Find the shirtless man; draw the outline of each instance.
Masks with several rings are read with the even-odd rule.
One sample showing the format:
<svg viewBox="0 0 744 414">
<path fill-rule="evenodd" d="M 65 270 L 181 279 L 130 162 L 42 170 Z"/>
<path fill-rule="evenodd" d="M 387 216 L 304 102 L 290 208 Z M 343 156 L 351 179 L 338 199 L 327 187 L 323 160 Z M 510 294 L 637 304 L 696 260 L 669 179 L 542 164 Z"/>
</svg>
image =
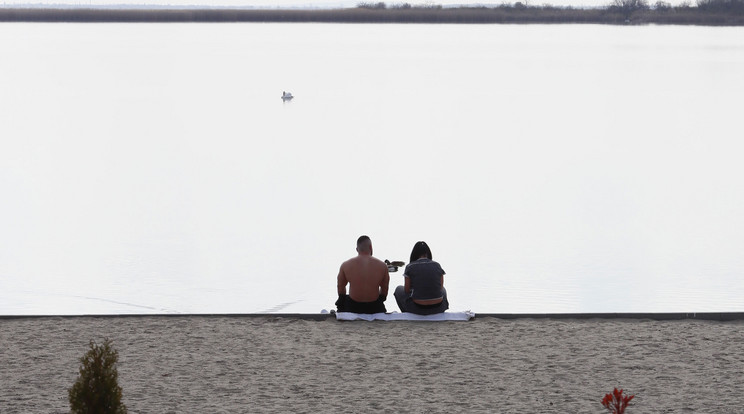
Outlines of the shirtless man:
<svg viewBox="0 0 744 414">
<path fill-rule="evenodd" d="M 338 299 L 336 305 L 339 312 L 349 312 L 370 314 L 387 312 L 384 303 L 388 294 L 389 282 L 389 275 L 387 265 L 378 259 L 372 256 L 372 245 L 369 236 L 361 236 L 357 241 L 357 256 L 346 261 L 341 265 L 337 280 Z M 346 287 L 349 283 L 349 295 L 346 294 Z"/>
</svg>

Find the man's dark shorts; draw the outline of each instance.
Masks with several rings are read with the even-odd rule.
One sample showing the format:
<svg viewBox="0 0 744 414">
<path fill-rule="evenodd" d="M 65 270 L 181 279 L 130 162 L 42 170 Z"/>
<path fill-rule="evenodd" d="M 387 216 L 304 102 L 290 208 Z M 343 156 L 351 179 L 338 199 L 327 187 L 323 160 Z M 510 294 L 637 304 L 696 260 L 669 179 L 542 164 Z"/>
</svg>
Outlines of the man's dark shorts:
<svg viewBox="0 0 744 414">
<path fill-rule="evenodd" d="M 336 304 L 338 312 L 349 312 L 363 314 L 386 313 L 386 309 L 384 303 L 385 298 L 381 296 L 375 301 L 371 302 L 357 302 L 350 298 L 349 295 L 345 295 L 339 297 L 335 304 Z"/>
</svg>

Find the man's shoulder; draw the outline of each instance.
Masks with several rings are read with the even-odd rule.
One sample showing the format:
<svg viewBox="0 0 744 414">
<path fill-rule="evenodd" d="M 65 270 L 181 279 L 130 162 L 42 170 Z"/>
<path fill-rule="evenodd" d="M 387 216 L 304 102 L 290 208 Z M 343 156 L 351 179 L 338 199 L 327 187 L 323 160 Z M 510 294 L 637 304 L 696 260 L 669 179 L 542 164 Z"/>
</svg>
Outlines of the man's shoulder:
<svg viewBox="0 0 744 414">
<path fill-rule="evenodd" d="M 368 266 L 364 263 L 369 263 L 373 266 L 382 269 L 382 268 L 387 269 L 387 265 L 383 261 L 372 256 L 356 256 L 347 260 L 341 264 L 341 269 L 351 266 Z"/>
<path fill-rule="evenodd" d="M 375 257 L 370 257 L 369 260 L 376 268 L 383 269 L 384 269 L 386 272 L 388 268 L 386 264 L 381 260 Z"/>
<path fill-rule="evenodd" d="M 342 266 L 349 265 L 353 265 L 357 263 L 362 263 L 367 262 L 371 260 L 380 261 L 375 258 L 371 256 L 364 256 L 358 255 L 360 256 L 355 256 L 351 258 L 350 258 L 342 263 Z"/>
<path fill-rule="evenodd" d="M 342 268 L 350 266 L 357 261 L 358 257 L 353 257 L 344 261 L 341 265 Z"/>
<path fill-rule="evenodd" d="M 384 262 L 376 257 L 370 256 L 369 259 L 375 263 L 379 264 L 384 265 L 386 266 Z"/>
</svg>

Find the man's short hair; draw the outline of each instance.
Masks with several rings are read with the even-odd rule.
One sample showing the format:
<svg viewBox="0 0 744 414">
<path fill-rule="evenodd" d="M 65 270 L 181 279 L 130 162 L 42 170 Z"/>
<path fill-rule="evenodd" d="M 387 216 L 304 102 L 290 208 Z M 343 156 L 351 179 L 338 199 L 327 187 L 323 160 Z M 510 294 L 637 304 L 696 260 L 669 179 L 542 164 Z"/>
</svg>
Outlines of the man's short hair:
<svg viewBox="0 0 744 414">
<path fill-rule="evenodd" d="M 361 235 L 357 240 L 357 250 L 366 251 L 370 250 L 371 244 L 371 240 L 368 236 L 364 235 Z"/>
</svg>

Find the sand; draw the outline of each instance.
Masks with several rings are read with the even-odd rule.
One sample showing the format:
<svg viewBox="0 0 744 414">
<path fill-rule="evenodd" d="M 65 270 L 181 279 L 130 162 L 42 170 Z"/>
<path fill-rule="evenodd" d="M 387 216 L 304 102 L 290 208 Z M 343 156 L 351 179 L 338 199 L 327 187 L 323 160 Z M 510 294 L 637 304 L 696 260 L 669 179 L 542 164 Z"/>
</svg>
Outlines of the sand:
<svg viewBox="0 0 744 414">
<path fill-rule="evenodd" d="M 59 317 L 0 319 L 0 413 L 69 413 L 67 390 L 76 379 L 79 357 L 85 353 L 89 339 L 111 338 L 120 355 L 118 368 L 123 400 L 131 413 L 264 413 L 375 412 L 448 413 L 453 412 L 600 413 L 602 396 L 616 386 L 636 395 L 627 413 L 675 412 L 716 413 L 741 412 L 744 394 L 744 321 L 668 321 L 600 319 L 580 320 L 479 318 L 470 322 L 346 322 L 274 317 L 187 317 L 145 316 L 141 317 Z"/>
</svg>

